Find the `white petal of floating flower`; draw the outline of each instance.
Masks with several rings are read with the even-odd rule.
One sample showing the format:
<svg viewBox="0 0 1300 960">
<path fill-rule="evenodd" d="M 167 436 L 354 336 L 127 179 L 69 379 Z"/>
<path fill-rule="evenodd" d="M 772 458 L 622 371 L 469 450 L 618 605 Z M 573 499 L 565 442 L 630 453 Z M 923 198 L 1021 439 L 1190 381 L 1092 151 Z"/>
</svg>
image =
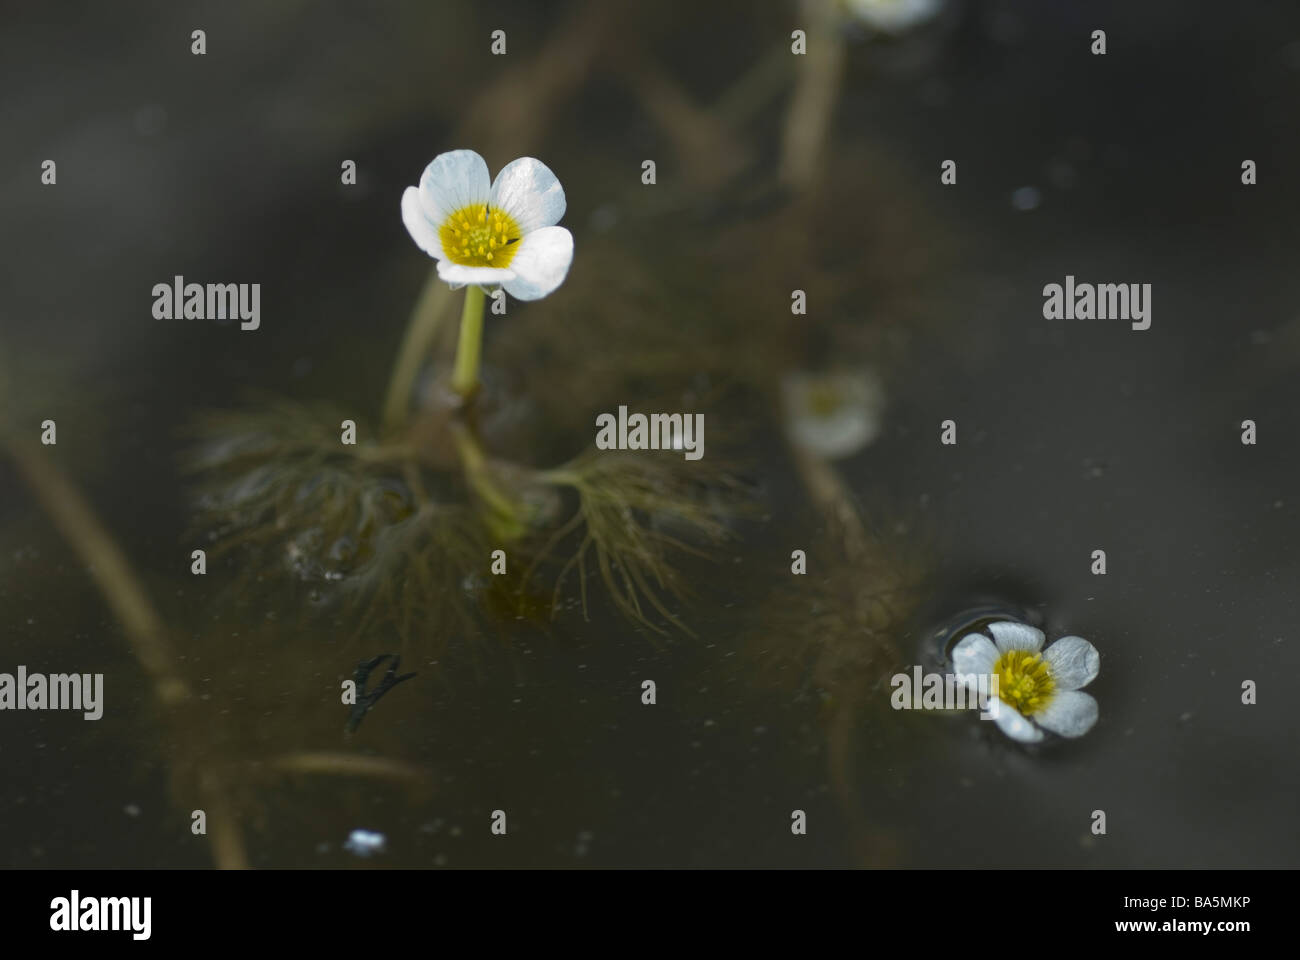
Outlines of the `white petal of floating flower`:
<svg viewBox="0 0 1300 960">
<path fill-rule="evenodd" d="M 557 178 L 545 164 L 534 158 L 527 157 L 513 160 L 499 172 L 491 188 L 489 202 L 491 209 L 499 209 L 509 214 L 525 235 L 540 228 L 554 226 L 563 216 L 566 209 L 565 194 Z"/>
<path fill-rule="evenodd" d="M 1091 695 L 1075 690 L 1064 690 L 1056 693 L 1044 708 L 1034 715 L 1034 721 L 1043 728 L 1064 737 L 1079 737 L 1092 728 L 1098 720 L 1099 710 L 1097 702 Z"/>
<path fill-rule="evenodd" d="M 988 628 L 993 637 L 1000 652 L 1005 653 L 1015 650 L 1021 650 L 1035 653 L 1043 647 L 1044 635 L 1042 631 L 1026 624 L 1010 621 L 1002 621 L 990 624 Z"/>
<path fill-rule="evenodd" d="M 998 702 L 996 710 L 991 712 L 998 727 L 1007 735 L 1021 742 L 1031 743 L 1041 741 L 1044 737 L 1044 733 L 1033 723 L 1022 715 L 1010 705 L 1004 702 Z"/>
<path fill-rule="evenodd" d="M 564 227 L 546 226 L 525 234 L 510 263 L 509 272 L 512 276 L 501 281 L 507 293 L 519 300 L 535 300 L 546 296 L 557 288 L 565 279 L 573 258 L 573 235 Z"/>
<path fill-rule="evenodd" d="M 972 681 L 964 678 L 969 676 L 988 675 L 992 674 L 1000 653 L 990 639 L 982 634 L 973 633 L 964 637 L 953 649 L 952 658 L 955 673 L 962 678 L 965 686 L 973 687 Z"/>
<path fill-rule="evenodd" d="M 1099 674 L 1100 658 L 1099 653 L 1091 643 L 1077 636 L 1070 636 L 1057 639 L 1043 653 L 1058 692 L 1076 690 L 1090 683 Z"/>
</svg>

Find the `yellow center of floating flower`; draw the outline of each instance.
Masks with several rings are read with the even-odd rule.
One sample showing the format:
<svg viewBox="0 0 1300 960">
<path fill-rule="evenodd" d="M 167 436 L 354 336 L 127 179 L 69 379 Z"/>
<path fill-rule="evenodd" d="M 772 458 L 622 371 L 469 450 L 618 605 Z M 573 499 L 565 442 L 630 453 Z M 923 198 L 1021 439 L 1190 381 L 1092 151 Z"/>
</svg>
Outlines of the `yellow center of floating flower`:
<svg viewBox="0 0 1300 960">
<path fill-rule="evenodd" d="M 824 383 L 819 383 L 810 387 L 807 396 L 807 404 L 811 413 L 820 418 L 828 418 L 837 412 L 842 407 L 842 398 L 839 391 L 832 385 Z"/>
<path fill-rule="evenodd" d="M 439 229 L 439 238 L 447 258 L 455 264 L 473 267 L 504 268 L 508 266 L 518 248 L 521 232 L 516 222 L 509 214 L 482 204 L 471 204 L 452 213 Z"/>
<path fill-rule="evenodd" d="M 1041 654 L 1020 650 L 1015 650 L 1003 654 L 996 663 L 993 672 L 998 678 L 998 693 L 1000 698 L 1012 706 L 1023 715 L 1031 715 L 1046 706 L 1052 696 L 1055 685 L 1049 669 Z"/>
</svg>

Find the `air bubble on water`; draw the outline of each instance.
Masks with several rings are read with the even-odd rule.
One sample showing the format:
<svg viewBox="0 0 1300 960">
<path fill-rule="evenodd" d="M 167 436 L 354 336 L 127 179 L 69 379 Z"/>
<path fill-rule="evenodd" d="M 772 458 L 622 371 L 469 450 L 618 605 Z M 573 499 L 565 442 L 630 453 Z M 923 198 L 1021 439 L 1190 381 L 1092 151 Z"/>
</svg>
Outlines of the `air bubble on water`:
<svg viewBox="0 0 1300 960">
<path fill-rule="evenodd" d="M 1035 186 L 1024 186 L 1014 191 L 1011 196 L 1011 203 L 1014 209 L 1021 212 L 1029 212 L 1038 208 L 1041 202 L 1041 192 Z"/>
<path fill-rule="evenodd" d="M 386 851 L 386 838 L 382 833 L 360 829 L 354 829 L 350 834 L 344 846 L 346 850 L 360 857 L 369 857 Z"/>
</svg>

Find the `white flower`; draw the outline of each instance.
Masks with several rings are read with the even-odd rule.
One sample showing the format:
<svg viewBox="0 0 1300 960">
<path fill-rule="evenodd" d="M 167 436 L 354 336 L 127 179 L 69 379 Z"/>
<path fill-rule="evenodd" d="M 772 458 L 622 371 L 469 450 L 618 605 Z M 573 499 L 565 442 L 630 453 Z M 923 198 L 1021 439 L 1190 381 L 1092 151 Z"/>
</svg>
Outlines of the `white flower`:
<svg viewBox="0 0 1300 960">
<path fill-rule="evenodd" d="M 456 150 L 438 155 L 424 170 L 419 187 L 407 187 L 402 198 L 402 220 L 417 245 L 436 260 L 439 277 L 452 286 L 500 284 L 513 298 L 536 301 L 554 291 L 565 279 L 573 257 L 573 239 L 569 230 L 555 225 L 566 211 L 564 190 L 550 169 L 534 157 L 518 158 L 504 167 L 491 184 L 484 159 L 472 150 Z"/>
<path fill-rule="evenodd" d="M 786 426 L 792 442 L 825 459 L 832 460 L 852 456 L 869 444 L 879 432 L 881 411 L 884 404 L 884 391 L 877 377 L 868 370 L 826 374 L 791 373 L 782 378 L 781 391 Z"/>
<path fill-rule="evenodd" d="M 1066 737 L 1079 737 L 1091 729 L 1098 719 L 1098 704 L 1091 695 L 1079 691 L 1099 674 L 1100 653 L 1087 641 L 1077 636 L 1062 637 L 1043 650 L 1044 634 L 1034 627 L 1011 621 L 991 623 L 988 628 L 993 640 L 980 633 L 967 634 L 954 648 L 952 658 L 955 671 L 972 690 L 976 675 L 997 676 L 999 701 L 990 712 L 1005 734 L 1024 743 L 1043 740 L 1045 730 Z"/>
<path fill-rule="evenodd" d="M 872 28 L 891 34 L 898 34 L 917 24 L 930 19 L 942 9 L 944 0 L 844 0 L 851 14 Z"/>
</svg>

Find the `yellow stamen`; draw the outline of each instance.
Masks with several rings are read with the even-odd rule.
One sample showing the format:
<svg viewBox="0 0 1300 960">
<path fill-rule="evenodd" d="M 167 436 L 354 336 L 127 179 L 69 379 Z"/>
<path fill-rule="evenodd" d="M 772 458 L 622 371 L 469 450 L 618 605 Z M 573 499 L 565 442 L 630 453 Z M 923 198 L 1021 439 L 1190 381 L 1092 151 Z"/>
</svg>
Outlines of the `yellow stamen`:
<svg viewBox="0 0 1300 960">
<path fill-rule="evenodd" d="M 1047 664 L 1041 654 L 1020 650 L 1013 650 L 1001 655 L 994 667 L 994 672 L 998 677 L 998 696 L 1023 715 L 1029 716 L 1043 709 L 1052 700 L 1055 684 Z"/>
<path fill-rule="evenodd" d="M 484 204 L 473 204 L 455 211 L 447 219 L 439 231 L 443 249 L 450 261 L 459 265 L 502 268 L 507 267 L 512 259 L 522 236 L 519 226 L 508 213 L 489 208 Z"/>
</svg>

